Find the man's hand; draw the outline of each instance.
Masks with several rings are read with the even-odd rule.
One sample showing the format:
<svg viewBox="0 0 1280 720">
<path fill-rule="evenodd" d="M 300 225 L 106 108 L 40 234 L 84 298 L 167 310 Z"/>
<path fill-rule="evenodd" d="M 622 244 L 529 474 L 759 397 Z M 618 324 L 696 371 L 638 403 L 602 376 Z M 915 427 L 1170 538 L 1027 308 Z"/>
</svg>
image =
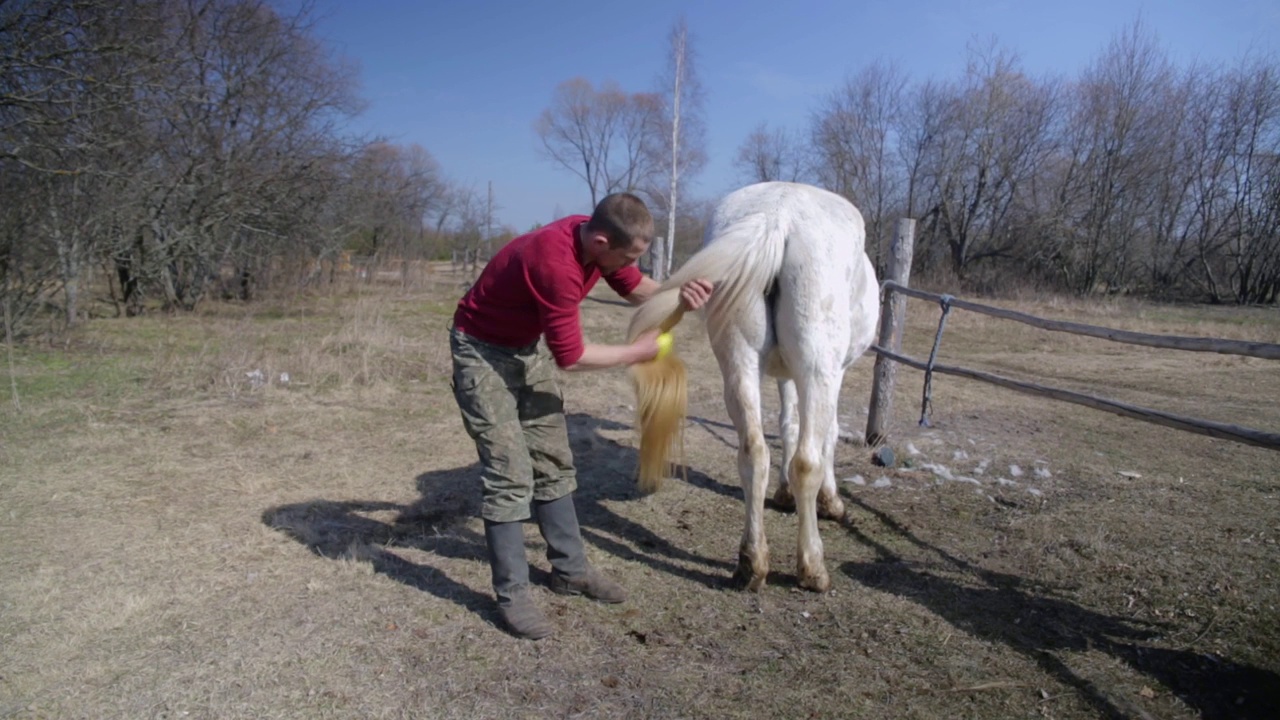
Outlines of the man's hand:
<svg viewBox="0 0 1280 720">
<path fill-rule="evenodd" d="M 682 285 L 680 291 L 680 299 L 685 311 L 694 311 L 702 307 L 708 300 L 714 288 L 713 284 L 706 279 L 699 278 L 689 281 Z"/>
<path fill-rule="evenodd" d="M 624 345 L 612 345 L 586 344 L 582 355 L 577 362 L 572 365 L 562 367 L 563 370 L 573 372 L 594 370 L 631 365 L 652 360 L 656 357 L 659 351 L 658 337 L 660 332 L 657 328 L 638 335 L 634 342 Z"/>
<path fill-rule="evenodd" d="M 649 361 L 655 359 L 659 351 L 658 337 L 660 334 L 660 330 L 654 329 L 645 332 L 639 335 L 636 339 L 629 347 L 632 352 L 632 360 L 627 364 L 632 364 Z"/>
</svg>

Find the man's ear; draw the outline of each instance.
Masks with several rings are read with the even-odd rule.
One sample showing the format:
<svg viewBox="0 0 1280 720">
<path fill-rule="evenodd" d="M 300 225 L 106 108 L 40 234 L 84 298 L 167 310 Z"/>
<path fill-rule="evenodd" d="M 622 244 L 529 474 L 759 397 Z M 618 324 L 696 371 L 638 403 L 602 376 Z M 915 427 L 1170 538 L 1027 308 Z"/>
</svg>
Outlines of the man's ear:
<svg viewBox="0 0 1280 720">
<path fill-rule="evenodd" d="M 609 239 L 602 233 L 591 233 L 588 238 L 588 244 L 595 249 L 597 253 L 605 251 L 609 249 L 610 245 Z"/>
</svg>

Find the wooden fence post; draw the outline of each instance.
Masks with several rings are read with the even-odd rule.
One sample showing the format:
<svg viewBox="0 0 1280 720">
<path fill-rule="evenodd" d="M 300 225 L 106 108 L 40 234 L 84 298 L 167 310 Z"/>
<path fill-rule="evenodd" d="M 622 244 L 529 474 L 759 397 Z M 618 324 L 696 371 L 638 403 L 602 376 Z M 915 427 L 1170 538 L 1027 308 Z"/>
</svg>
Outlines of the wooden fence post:
<svg viewBox="0 0 1280 720">
<path fill-rule="evenodd" d="M 865 440 L 869 446 L 881 445 L 887 438 L 887 428 L 891 414 L 892 398 L 896 373 L 896 362 L 878 352 L 874 367 L 874 380 L 869 408 Z M 906 297 L 887 288 L 882 296 L 882 308 L 877 345 L 896 353 L 900 352 L 905 317 Z M 912 261 L 916 219 L 903 217 L 899 222 L 892 248 L 888 271 L 889 279 L 903 286 L 908 286 Z"/>
</svg>

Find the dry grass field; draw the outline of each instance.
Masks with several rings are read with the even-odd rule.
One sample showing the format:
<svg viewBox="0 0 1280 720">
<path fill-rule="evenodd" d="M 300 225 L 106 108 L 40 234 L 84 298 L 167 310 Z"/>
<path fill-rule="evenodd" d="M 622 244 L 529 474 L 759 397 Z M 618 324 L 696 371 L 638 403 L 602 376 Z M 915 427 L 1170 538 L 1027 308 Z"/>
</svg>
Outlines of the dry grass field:
<svg viewBox="0 0 1280 720">
<path fill-rule="evenodd" d="M 758 595 L 729 587 L 743 519 L 733 431 L 724 412 L 718 371 L 695 319 L 677 328 L 677 348 L 691 368 L 686 474 L 651 497 L 635 493 L 631 391 L 624 371 L 566 375 L 563 382 L 580 476 L 579 511 L 589 555 L 630 590 L 628 603 L 608 606 L 535 590 L 559 632 L 538 643 L 513 639 L 496 624 L 478 510 L 475 457 L 449 393 L 446 325 L 460 287 L 448 279 L 414 288 L 357 285 L 331 293 L 244 305 L 213 305 L 194 316 L 95 320 L 57 341 L 13 349 L 0 426 L 0 718 L 1280 718 L 1280 452 L 1195 435 L 949 376 L 934 376 L 928 427 L 919 424 L 923 374 L 902 367 L 890 431 L 897 467 L 875 467 L 862 444 L 873 357 L 862 358 L 846 378 L 836 470 L 848 510 L 844 521 L 820 524 L 834 589 L 821 595 L 794 590 L 795 516 L 766 512 L 774 572 Z M 1280 367 L 1274 361 L 1140 348 L 1045 331 L 953 310 L 938 361 L 1202 418 L 1280 432 Z M 1277 309 L 1206 308 L 1028 298 L 997 303 L 1047 317 L 1147 332 L 1280 342 Z M 617 342 L 629 317 L 602 286 L 582 307 L 589 338 Z M 938 320 L 938 307 L 912 299 L 904 351 L 927 358 Z M 527 526 L 535 583 L 548 578 L 541 537 Z M 769 383 L 767 431 L 776 432 L 776 394 Z"/>
</svg>

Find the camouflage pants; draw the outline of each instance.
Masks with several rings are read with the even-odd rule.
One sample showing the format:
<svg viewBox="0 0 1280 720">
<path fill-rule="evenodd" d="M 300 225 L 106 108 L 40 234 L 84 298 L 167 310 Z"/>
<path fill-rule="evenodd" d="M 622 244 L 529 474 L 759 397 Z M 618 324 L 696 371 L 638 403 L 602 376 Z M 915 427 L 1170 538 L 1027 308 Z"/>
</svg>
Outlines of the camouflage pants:
<svg viewBox="0 0 1280 720">
<path fill-rule="evenodd" d="M 451 328 L 450 340 L 453 366 L 452 387 L 467 433 L 474 439 L 482 469 L 482 518 L 498 522 L 520 521 L 531 517 L 531 500 L 548 501 L 562 497 L 577 489 L 576 475 L 563 409 L 563 400 L 554 373 L 554 362 L 549 353 L 535 344 L 517 349 L 488 344 Z"/>
</svg>

